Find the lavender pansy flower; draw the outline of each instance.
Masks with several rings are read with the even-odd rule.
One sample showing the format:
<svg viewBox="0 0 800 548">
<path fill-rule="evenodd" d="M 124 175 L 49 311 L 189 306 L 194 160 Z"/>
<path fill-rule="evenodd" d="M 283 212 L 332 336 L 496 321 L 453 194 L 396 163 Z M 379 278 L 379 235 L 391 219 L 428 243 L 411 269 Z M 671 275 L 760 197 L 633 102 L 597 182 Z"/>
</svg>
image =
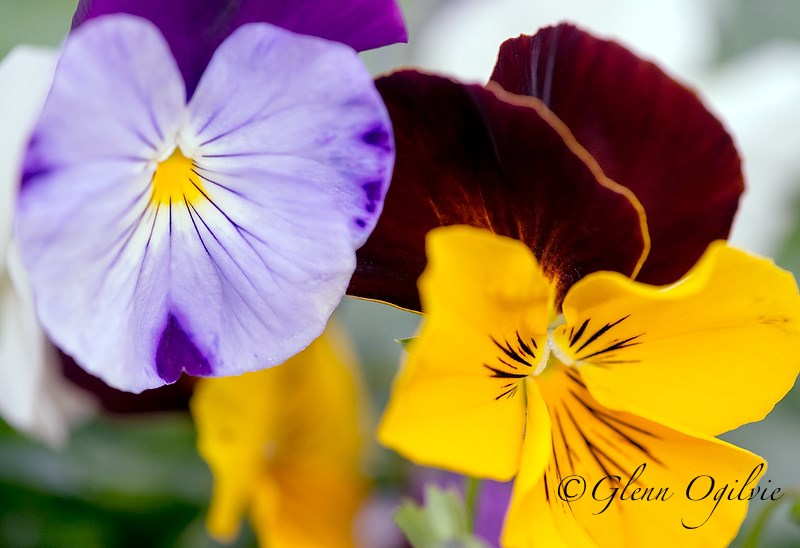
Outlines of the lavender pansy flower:
<svg viewBox="0 0 800 548">
<path fill-rule="evenodd" d="M 353 50 L 344 45 L 294 33 L 262 22 L 240 26 L 218 47 L 190 99 L 178 66 L 163 36 L 151 22 L 129 15 L 111 15 L 86 23 L 72 33 L 65 46 L 49 96 L 27 152 L 18 208 L 17 230 L 24 261 L 29 271 L 41 322 L 53 341 L 89 371 L 115 387 L 135 392 L 173 382 L 184 372 L 198 376 L 234 375 L 281 363 L 316 339 L 344 293 L 355 266 L 355 250 L 363 244 L 380 214 L 395 155 L 389 117 L 370 77 Z"/>
<path fill-rule="evenodd" d="M 401 12 L 395 0 L 117 0 L 80 0 L 73 21 L 74 28 L 91 19 L 108 14 L 126 13 L 143 17 L 150 20 L 160 29 L 171 49 L 186 83 L 188 95 L 192 95 L 197 84 L 215 50 L 234 30 L 245 24 L 255 22 L 267 22 L 298 33 L 316 36 L 346 44 L 359 51 L 375 48 L 408 40 Z"/>
</svg>

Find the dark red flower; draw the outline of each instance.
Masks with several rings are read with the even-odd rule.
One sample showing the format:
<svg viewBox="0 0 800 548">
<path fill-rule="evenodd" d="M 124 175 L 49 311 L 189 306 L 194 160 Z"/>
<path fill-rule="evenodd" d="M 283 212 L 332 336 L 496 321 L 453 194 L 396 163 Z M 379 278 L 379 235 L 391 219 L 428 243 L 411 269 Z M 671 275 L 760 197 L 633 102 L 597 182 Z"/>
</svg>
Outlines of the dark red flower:
<svg viewBox="0 0 800 548">
<path fill-rule="evenodd" d="M 655 65 L 640 59 L 614 42 L 598 39 L 570 25 L 562 25 L 504 42 L 489 86 L 466 85 L 410 69 L 377 80 L 394 125 L 397 153 L 395 173 L 379 224 L 359 254 L 359 265 L 350 287 L 350 294 L 419 311 L 416 280 L 425 266 L 424 237 L 429 230 L 440 225 L 469 224 L 522 240 L 531 247 L 547 274 L 558 284 L 560 296 L 581 277 L 598 270 L 617 271 L 647 283 L 664 284 L 678 280 L 693 265 L 711 241 L 727 237 L 743 186 L 740 160 L 729 134 L 692 91 L 673 80 Z"/>
</svg>

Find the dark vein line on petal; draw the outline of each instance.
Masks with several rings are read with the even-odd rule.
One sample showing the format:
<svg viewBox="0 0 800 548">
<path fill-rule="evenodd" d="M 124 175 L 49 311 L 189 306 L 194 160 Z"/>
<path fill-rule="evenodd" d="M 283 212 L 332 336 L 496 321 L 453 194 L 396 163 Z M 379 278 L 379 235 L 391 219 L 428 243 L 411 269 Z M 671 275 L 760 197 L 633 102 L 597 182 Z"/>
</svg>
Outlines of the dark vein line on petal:
<svg viewBox="0 0 800 548">
<path fill-rule="evenodd" d="M 574 336 L 571 337 L 570 344 L 569 346 L 572 347 L 581 337 L 585 331 L 591 319 L 586 319 L 582 324 Z M 572 334 L 572 328 L 571 331 Z"/>
<path fill-rule="evenodd" d="M 570 470 L 574 471 L 575 467 L 573 457 L 574 452 L 569 444 L 567 443 L 565 431 L 562 424 L 560 416 L 555 408 L 553 411 L 558 429 L 561 435 L 562 442 L 567 451 L 567 455 L 570 467 Z"/>
<path fill-rule="evenodd" d="M 627 315 L 612 323 L 607 323 L 590 337 L 575 351 L 576 353 L 580 352 L 590 344 L 596 340 L 604 334 L 609 330 L 619 324 L 631 316 Z"/>
<path fill-rule="evenodd" d="M 224 107 L 220 107 L 213 111 L 201 128 L 194 133 L 199 137 L 205 132 L 205 131 L 213 122 L 224 109 Z"/>
<path fill-rule="evenodd" d="M 266 326 L 261 318 L 255 312 L 252 307 L 239 291 L 237 287 L 233 285 L 225 273 L 218 264 L 206 245 L 201 235 L 194 219 L 186 201 L 184 197 L 188 212 L 196 233 L 210 260 L 212 265 L 222 279 L 226 282 L 223 286 L 223 291 L 225 287 L 231 288 L 237 296 L 250 310 L 264 327 Z M 250 328 L 249 323 L 243 321 L 236 313 L 232 315 L 242 330 L 252 336 L 254 335 Z M 222 308 L 227 315 L 227 307 Z"/>
<path fill-rule="evenodd" d="M 137 294 L 142 277 L 143 272 L 145 267 L 146 261 L 152 238 L 156 226 L 161 204 L 158 204 L 156 208 L 146 244 L 143 253 L 140 266 L 138 270 L 137 277 L 131 297 L 129 305 L 132 306 L 133 298 Z"/>
<path fill-rule="evenodd" d="M 536 357 L 533 351 L 522 339 L 518 331 L 516 331 L 517 340 L 520 346 L 521 352 L 529 355 L 535 359 Z"/>
<path fill-rule="evenodd" d="M 160 141 L 164 142 L 164 137 L 162 132 L 155 117 L 155 113 L 152 107 L 151 101 L 149 101 L 146 94 L 137 80 L 132 80 L 128 89 L 133 91 L 137 98 L 145 108 L 148 114 L 149 120 Z M 127 52 L 128 56 L 136 54 L 133 52 Z"/>
<path fill-rule="evenodd" d="M 149 205 L 145 205 L 140 215 L 126 228 L 122 232 L 119 238 L 118 238 L 106 249 L 101 253 L 104 254 L 120 244 L 120 239 L 124 237 L 124 240 L 109 264 L 108 269 L 111 270 L 116 266 L 117 262 L 127 248 L 131 240 L 138 230 L 144 217 L 150 210 Z M 144 192 L 139 195 L 138 200 L 140 200 L 144 193 Z"/>
<path fill-rule="evenodd" d="M 600 410 L 595 408 L 587 403 L 576 393 L 570 390 L 570 392 L 575 399 L 579 403 L 593 416 L 607 428 L 615 433 L 659 465 L 664 464 L 652 454 L 648 449 L 625 433 L 618 427 L 609 420 L 612 418 Z M 624 425 L 630 426 L 623 422 Z"/>
<path fill-rule="evenodd" d="M 493 378 L 514 379 L 519 379 L 524 378 L 528 376 L 527 374 L 522 374 L 506 372 L 495 368 L 487 364 L 482 365 L 494 373 L 490 376 Z"/>
<path fill-rule="evenodd" d="M 239 197 L 240 198 L 256 205 L 260 205 L 259 203 L 251 199 L 240 192 L 207 177 L 194 168 L 205 169 L 195 163 L 192 169 L 192 172 L 207 182 L 212 184 L 225 190 Z"/>
<path fill-rule="evenodd" d="M 545 494 L 546 501 L 549 505 L 550 501 L 550 496 L 547 478 L 547 474 L 546 470 L 543 474 L 543 483 Z"/>
<path fill-rule="evenodd" d="M 279 251 L 278 248 L 247 228 L 229 219 L 233 226 L 266 247 L 271 253 L 279 257 L 289 264 L 293 263 L 294 259 Z M 267 268 L 269 268 L 266 261 L 261 254 L 243 234 L 242 236 L 245 240 L 257 254 Z M 196 174 L 205 180 L 224 189 L 229 190 L 227 187 L 216 182 L 195 171 Z M 291 224 L 295 224 L 293 218 L 287 218 L 281 215 L 277 211 L 273 211 L 272 214 Z M 265 207 L 260 203 L 243 195 L 242 199 L 261 208 Z M 206 193 L 201 191 L 206 198 L 227 218 L 227 215 L 208 197 Z M 291 284 L 293 282 L 285 275 L 279 271 L 273 273 L 279 276 Z M 196 163 L 194 167 L 207 171 L 211 171 Z M 237 191 L 231 190 L 235 195 Z"/>
<path fill-rule="evenodd" d="M 635 341 L 644 335 L 644 332 L 620 341 L 615 341 L 609 346 L 603 349 L 584 356 L 576 358 L 579 361 L 584 361 L 599 355 L 618 350 L 635 346 L 640 345 L 642 341 L 634 342 Z"/>
<path fill-rule="evenodd" d="M 228 129 L 217 135 L 201 143 L 200 146 L 205 146 L 245 128 L 250 125 L 262 122 L 281 114 L 297 109 L 307 108 L 313 104 L 304 103 L 290 106 L 283 109 L 273 111 L 263 114 L 263 110 L 267 108 L 272 101 L 264 104 L 261 108 L 256 111 L 258 114 L 233 127 Z"/>
<path fill-rule="evenodd" d="M 187 201 L 184 196 L 184 201 L 194 214 L 200 221 L 206 229 L 207 231 L 217 243 L 220 248 L 237 268 L 244 278 L 255 292 L 260 295 L 260 290 L 252 281 L 245 270 L 238 262 L 235 257 L 231 254 L 226 245 L 222 242 L 193 205 Z"/>
<path fill-rule="evenodd" d="M 553 432 L 551 429 L 551 450 L 556 471 L 556 476 L 557 484 L 560 484 L 564 476 L 562 474 L 558 458 L 556 445 L 555 442 L 555 437 Z"/>
<path fill-rule="evenodd" d="M 518 385 L 515 385 L 514 387 L 504 392 L 495 398 L 495 400 L 499 400 L 505 396 L 507 396 L 509 399 L 515 395 L 518 389 Z"/>
<path fill-rule="evenodd" d="M 605 464 L 601 460 L 598 455 L 604 456 L 607 459 L 613 461 L 591 442 L 581 428 L 568 407 L 564 407 L 565 411 L 572 424 L 586 446 L 590 454 L 605 476 L 611 478 L 612 476 Z"/>
<path fill-rule="evenodd" d="M 515 361 L 528 367 L 533 367 L 530 363 L 516 353 L 510 346 L 511 345 L 505 346 L 501 345 L 494 337 L 489 337 L 492 341 L 507 357 Z"/>
<path fill-rule="evenodd" d="M 239 264 L 230 254 L 211 230 L 199 214 L 184 196 L 184 200 L 193 225 L 202 245 L 218 273 L 224 278 L 230 288 L 233 289 L 240 299 L 250 310 L 259 322 L 269 333 L 273 329 L 267 325 L 253 306 L 242 294 L 237 286 L 233 284 L 208 248 L 200 232 L 194 217 L 196 215 L 223 250 L 228 256 L 254 290 L 259 299 L 270 311 L 274 317 L 278 317 L 274 309 L 252 282 Z"/>
<path fill-rule="evenodd" d="M 277 288 L 282 289 L 281 285 L 275 277 L 278 276 L 291 285 L 291 281 L 283 273 L 274 271 L 267 261 L 261 254 L 261 253 L 248 238 L 249 236 L 255 239 L 275 254 L 273 247 L 267 242 L 246 228 L 234 221 L 196 184 L 190 180 L 194 186 L 231 225 L 237 232 L 241 238 L 258 258 L 265 269 L 270 275 L 274 284 Z M 277 254 L 286 260 L 288 259 L 282 255 Z M 213 232 L 207 226 L 208 232 Z"/>
<path fill-rule="evenodd" d="M 644 429 L 631 424 L 624 420 L 596 407 L 592 406 L 594 413 L 602 415 L 605 418 L 611 421 L 653 438 L 658 439 L 658 436 Z M 568 374 L 571 380 L 575 381 L 588 395 L 588 391 L 585 384 L 578 379 Z M 588 404 L 572 390 L 569 390 L 570 393 L 581 401 L 581 403 Z"/>
<path fill-rule="evenodd" d="M 538 67 L 541 54 L 542 41 L 541 34 L 536 34 L 533 39 L 531 46 L 531 88 L 533 96 L 542 97 L 539 92 Z"/>
<path fill-rule="evenodd" d="M 556 27 L 553 31 L 553 37 L 548 54 L 548 59 L 547 61 L 545 79 L 543 87 L 542 102 L 549 108 L 551 108 L 550 100 L 552 89 L 554 72 L 556 59 L 556 55 L 558 47 L 558 42 L 560 35 L 561 27 Z"/>
</svg>

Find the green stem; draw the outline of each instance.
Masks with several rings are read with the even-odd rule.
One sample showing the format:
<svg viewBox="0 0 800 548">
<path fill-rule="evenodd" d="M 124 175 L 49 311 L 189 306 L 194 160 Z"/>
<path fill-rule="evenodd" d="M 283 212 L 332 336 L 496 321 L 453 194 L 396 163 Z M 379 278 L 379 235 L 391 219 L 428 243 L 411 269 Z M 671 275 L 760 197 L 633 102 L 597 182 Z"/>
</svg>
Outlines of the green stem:
<svg viewBox="0 0 800 548">
<path fill-rule="evenodd" d="M 792 502 L 800 499 L 800 489 L 794 490 L 794 489 L 786 492 L 784 496 L 765 505 L 757 517 L 754 525 L 750 532 L 746 537 L 743 548 L 759 548 L 762 534 L 770 518 L 781 504 L 784 500 Z"/>
<path fill-rule="evenodd" d="M 477 503 L 480 486 L 480 480 L 472 477 L 465 477 L 465 503 L 467 512 L 468 526 L 469 533 L 474 533 L 474 526 L 477 508 Z"/>
</svg>

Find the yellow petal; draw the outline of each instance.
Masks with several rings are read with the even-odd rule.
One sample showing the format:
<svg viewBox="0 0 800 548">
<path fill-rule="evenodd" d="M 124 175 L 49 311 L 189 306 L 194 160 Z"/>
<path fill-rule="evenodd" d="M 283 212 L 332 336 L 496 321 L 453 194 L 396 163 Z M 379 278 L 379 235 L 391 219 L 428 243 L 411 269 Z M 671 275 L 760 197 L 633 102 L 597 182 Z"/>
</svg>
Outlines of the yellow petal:
<svg viewBox="0 0 800 548">
<path fill-rule="evenodd" d="M 354 468 L 304 461 L 297 463 L 285 463 L 275 474 L 277 497 L 268 490 L 260 490 L 256 495 L 250 515 L 260 546 L 272 548 L 316 548 L 321 546 L 333 548 L 346 548 L 354 546 L 353 537 L 353 519 L 364 499 L 367 485 Z"/>
<path fill-rule="evenodd" d="M 277 408 L 271 404 L 279 396 L 275 382 L 275 369 L 236 377 L 198 380 L 191 404 L 191 408 L 198 433 L 198 451 L 208 464 L 214 477 L 213 494 L 207 522 L 209 533 L 220 541 L 233 541 L 238 534 L 242 518 L 246 515 L 254 496 L 255 486 L 267 480 L 268 464 L 264 457 L 264 449 L 274 443 Z"/>
<path fill-rule="evenodd" d="M 543 474 L 549 463 L 553 449 L 553 438 L 551 417 L 537 381 L 531 378 L 525 381 L 526 389 L 526 414 L 525 431 L 521 461 L 525 463 L 527 470 L 526 476 L 517 479 L 515 488 L 524 490 L 533 488 L 540 481 L 539 477 Z"/>
<path fill-rule="evenodd" d="M 693 437 L 630 414 L 607 409 L 590 396 L 576 370 L 561 369 L 544 377 L 540 385 L 553 423 L 553 450 L 544 475 L 536 462 L 530 468 L 526 460 L 522 461 L 503 535 L 503 546 L 517 548 L 526 547 L 700 547 L 727 546 L 735 536 L 745 516 L 749 497 L 764 469 L 764 461 L 751 453 L 706 436 Z"/>
<path fill-rule="evenodd" d="M 690 433 L 698 431 L 714 435 L 763 418 L 792 386 L 800 370 L 800 300 L 794 278 L 771 263 L 715 242 L 687 277 L 670 287 L 654 287 L 634 282 L 616 273 L 593 273 L 574 286 L 566 296 L 563 307 L 566 323 L 553 334 L 563 360 L 577 363 L 592 395 L 609 408 L 627 411 Z"/>
<path fill-rule="evenodd" d="M 222 541 L 235 538 L 241 519 L 249 512 L 261 545 L 276 548 L 287 546 L 319 546 L 322 538 L 328 546 L 350 546 L 352 520 L 367 490 L 367 484 L 360 472 L 365 410 L 363 392 L 340 347 L 331 326 L 325 334 L 302 353 L 279 367 L 231 378 L 206 379 L 199 381 L 192 402 L 192 410 L 198 430 L 198 448 L 214 474 L 214 490 L 208 520 L 209 532 Z"/>
<path fill-rule="evenodd" d="M 473 476 L 509 480 L 517 471 L 524 428 L 524 388 L 519 385 L 546 357 L 545 346 L 548 308 L 552 293 L 530 250 L 519 242 L 470 227 L 457 226 L 436 229 L 427 236 L 428 266 L 419 283 L 425 318 L 418 338 L 410 344 L 408 359 L 395 382 L 392 395 L 379 431 L 379 440 L 416 463 L 444 468 Z"/>
</svg>

